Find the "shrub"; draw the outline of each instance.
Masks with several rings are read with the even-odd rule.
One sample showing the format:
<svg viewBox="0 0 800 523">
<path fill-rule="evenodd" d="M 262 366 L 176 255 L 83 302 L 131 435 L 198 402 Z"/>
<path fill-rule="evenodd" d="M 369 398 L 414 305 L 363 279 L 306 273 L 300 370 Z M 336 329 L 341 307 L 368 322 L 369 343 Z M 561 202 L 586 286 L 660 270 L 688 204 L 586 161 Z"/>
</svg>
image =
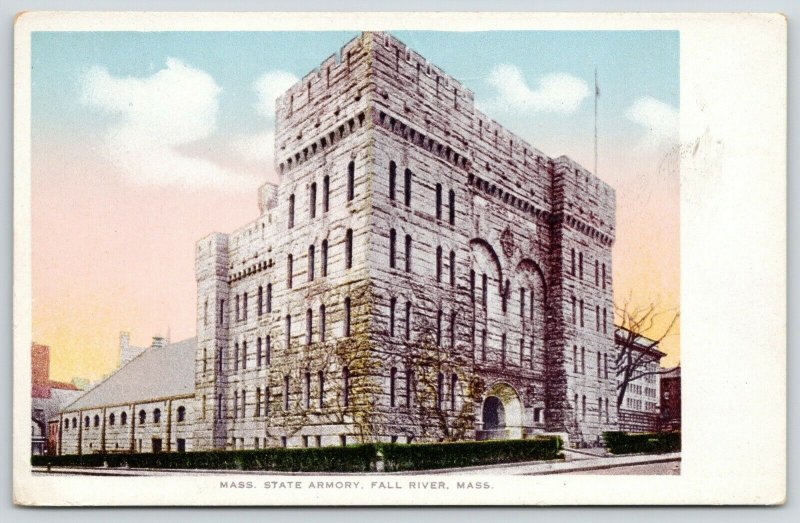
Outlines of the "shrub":
<svg viewBox="0 0 800 523">
<path fill-rule="evenodd" d="M 327 472 L 365 472 L 370 470 L 376 455 L 376 447 L 372 444 L 341 447 L 304 448 L 280 448 L 257 450 L 223 451 L 211 451 L 176 453 L 94 454 L 87 455 L 33 456 L 31 461 L 34 466 L 86 467 L 121 467 L 142 468 L 182 469 L 298 471 Z"/>
<path fill-rule="evenodd" d="M 542 437 L 520 440 L 495 440 L 475 442 L 465 442 L 418 444 L 383 444 L 379 447 L 383 457 L 385 471 L 418 470 L 469 466 L 527 461 L 556 459 L 562 447 L 562 443 L 560 437 Z"/>
<path fill-rule="evenodd" d="M 606 445 L 611 453 L 616 454 L 624 454 L 643 453 L 654 454 L 661 453 L 676 452 L 681 450 L 681 432 L 651 433 L 628 433 L 620 431 L 614 431 L 612 432 L 604 432 L 603 437 Z"/>
</svg>

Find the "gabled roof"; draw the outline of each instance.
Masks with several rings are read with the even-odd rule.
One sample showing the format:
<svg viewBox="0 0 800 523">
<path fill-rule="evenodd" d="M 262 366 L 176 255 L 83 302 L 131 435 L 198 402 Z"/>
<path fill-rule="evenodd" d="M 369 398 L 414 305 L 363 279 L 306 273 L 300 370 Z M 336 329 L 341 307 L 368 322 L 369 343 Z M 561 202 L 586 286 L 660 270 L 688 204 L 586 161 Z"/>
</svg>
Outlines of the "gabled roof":
<svg viewBox="0 0 800 523">
<path fill-rule="evenodd" d="M 167 346 L 150 348 L 123 366 L 110 376 L 63 409 L 65 412 L 119 404 L 140 403 L 161 398 L 192 394 L 195 388 L 195 360 L 196 338 L 191 338 Z"/>
</svg>

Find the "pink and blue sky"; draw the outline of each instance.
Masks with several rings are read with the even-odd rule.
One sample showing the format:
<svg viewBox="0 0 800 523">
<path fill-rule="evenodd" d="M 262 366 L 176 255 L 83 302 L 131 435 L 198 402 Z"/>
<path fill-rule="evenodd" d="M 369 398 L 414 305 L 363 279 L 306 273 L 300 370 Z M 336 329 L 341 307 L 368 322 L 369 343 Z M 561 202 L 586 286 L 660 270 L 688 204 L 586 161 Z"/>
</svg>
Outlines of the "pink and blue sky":
<svg viewBox="0 0 800 523">
<path fill-rule="evenodd" d="M 32 176 L 33 340 L 51 346 L 51 374 L 54 379 L 97 378 L 116 367 L 119 331 L 131 331 L 133 344 L 146 345 L 156 333 L 180 340 L 195 334 L 194 241 L 213 231 L 231 231 L 257 215 L 256 188 L 266 180 L 278 181 L 272 163 L 273 99 L 358 33 L 346 32 L 38 32 L 32 39 Z M 679 309 L 679 165 L 678 161 L 679 43 L 678 32 L 640 31 L 398 32 L 392 33 L 474 91 L 477 105 L 487 114 L 550 156 L 567 155 L 593 170 L 594 68 L 598 70 L 600 87 L 598 175 L 617 189 L 617 233 L 613 268 L 615 300 L 642 304 L 656 301 L 668 309 Z M 664 344 L 667 366 L 679 362 L 679 336 L 671 336 Z"/>
</svg>

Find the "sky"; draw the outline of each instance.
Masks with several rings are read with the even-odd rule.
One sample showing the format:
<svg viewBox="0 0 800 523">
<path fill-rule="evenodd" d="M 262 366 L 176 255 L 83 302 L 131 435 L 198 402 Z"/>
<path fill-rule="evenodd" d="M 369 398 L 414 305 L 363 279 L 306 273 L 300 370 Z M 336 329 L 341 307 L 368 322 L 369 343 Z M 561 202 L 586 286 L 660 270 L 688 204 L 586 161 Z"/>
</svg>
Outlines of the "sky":
<svg viewBox="0 0 800 523">
<path fill-rule="evenodd" d="M 33 340 L 51 346 L 51 377 L 62 380 L 78 377 L 97 379 L 117 366 L 119 331 L 130 331 L 133 345 L 149 345 L 152 335 L 169 335 L 174 342 L 195 335 L 194 243 L 209 232 L 229 232 L 257 216 L 257 188 L 266 180 L 278 181 L 273 165 L 274 98 L 359 33 L 333 32 L 37 32 L 32 39 L 32 176 Z M 655 302 L 665 311 L 679 311 L 679 165 L 677 157 L 679 94 L 679 37 L 676 31 L 574 31 L 465 32 L 399 31 L 392 34 L 474 91 L 477 107 L 551 157 L 567 155 L 589 169 L 594 170 L 594 71 L 598 78 L 598 175 L 617 190 L 617 229 L 613 272 L 615 301 L 640 305 Z M 666 366 L 679 363 L 680 345 L 677 333 L 663 342 Z"/>
</svg>

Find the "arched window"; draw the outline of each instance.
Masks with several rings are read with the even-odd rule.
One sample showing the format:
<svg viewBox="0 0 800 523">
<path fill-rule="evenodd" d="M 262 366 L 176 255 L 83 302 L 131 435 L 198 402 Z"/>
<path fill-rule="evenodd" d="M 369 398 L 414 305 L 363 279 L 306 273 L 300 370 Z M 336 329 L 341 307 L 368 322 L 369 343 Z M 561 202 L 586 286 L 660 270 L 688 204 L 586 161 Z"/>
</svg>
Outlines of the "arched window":
<svg viewBox="0 0 800 523">
<path fill-rule="evenodd" d="M 328 273 L 328 243 L 327 239 L 323 240 L 321 248 L 321 271 L 323 277 L 327 277 Z"/>
<path fill-rule="evenodd" d="M 303 394 L 303 401 L 306 409 L 309 409 L 311 404 L 311 374 L 308 370 L 304 373 Z"/>
<path fill-rule="evenodd" d="M 74 416 L 72 419 L 72 427 L 73 429 L 77 428 L 77 420 Z"/>
<path fill-rule="evenodd" d="M 579 267 L 578 265 L 579 273 L 579 279 L 583 281 L 583 253 L 579 251 Z"/>
<path fill-rule="evenodd" d="M 262 366 L 263 352 L 262 339 L 261 337 L 257 337 L 257 344 L 256 349 L 257 347 L 256 356 L 256 363 L 259 368 Z"/>
<path fill-rule="evenodd" d="M 390 268 L 396 268 L 396 231 L 393 227 L 391 230 L 390 228 L 389 243 L 389 264 Z"/>
<path fill-rule="evenodd" d="M 572 295 L 571 300 L 572 310 L 573 324 L 577 324 L 577 301 L 574 295 L 573 297 Z"/>
<path fill-rule="evenodd" d="M 347 182 L 347 200 L 351 202 L 354 198 L 354 175 L 355 165 L 354 161 L 350 161 L 348 165 Z"/>
<path fill-rule="evenodd" d="M 309 194 L 309 216 L 312 220 L 316 215 L 316 204 L 317 184 L 313 182 L 310 187 Z"/>
<path fill-rule="evenodd" d="M 456 276 L 456 265 L 455 252 L 450 250 L 449 263 L 449 267 L 450 283 L 451 287 L 455 286 Z"/>
<path fill-rule="evenodd" d="M 291 345 L 291 315 L 287 314 L 285 318 L 285 343 L 286 349 L 289 349 Z"/>
<path fill-rule="evenodd" d="M 258 290 L 258 299 L 257 304 L 258 310 L 258 314 L 260 317 L 263 313 L 263 287 L 259 285 Z"/>
<path fill-rule="evenodd" d="M 272 284 L 268 282 L 267 286 L 266 305 L 266 311 L 269 313 L 273 312 L 272 311 Z"/>
<path fill-rule="evenodd" d="M 115 424 L 116 418 L 114 413 L 111 413 L 109 416 L 108 421 L 110 426 L 114 426 Z"/>
<path fill-rule="evenodd" d="M 396 304 L 397 300 L 394 296 L 390 298 L 389 313 L 389 336 L 392 337 L 395 335 L 395 322 Z"/>
<path fill-rule="evenodd" d="M 581 347 L 581 373 L 585 375 L 585 347 Z"/>
<path fill-rule="evenodd" d="M 315 266 L 315 245 L 310 245 L 308 249 L 308 257 L 307 278 L 309 282 L 313 281 L 315 276 L 314 272 Z"/>
<path fill-rule="evenodd" d="M 437 283 L 441 282 L 442 266 L 442 257 L 443 251 L 441 246 L 436 247 L 436 279 Z"/>
<path fill-rule="evenodd" d="M 577 346 L 573 344 L 573 373 L 577 373 L 578 371 L 578 361 Z"/>
<path fill-rule="evenodd" d="M 342 402 L 344 407 L 349 407 L 349 386 L 350 376 L 349 369 L 346 365 L 342 371 Z"/>
<path fill-rule="evenodd" d="M 160 409 L 156 408 L 153 412 L 153 422 L 156 423 L 160 423 L 161 412 Z"/>
<path fill-rule="evenodd" d="M 390 379 L 389 383 L 390 401 L 390 406 L 395 408 L 396 404 L 396 380 L 397 368 L 393 366 L 390 370 Z"/>
<path fill-rule="evenodd" d="M 347 229 L 345 237 L 345 269 L 352 269 L 353 253 L 353 233 L 352 229 Z"/>
<path fill-rule="evenodd" d="M 144 410 L 140 410 L 139 413 L 139 423 L 140 425 L 145 424 L 146 420 L 146 413 Z"/>
<path fill-rule="evenodd" d="M 319 308 L 319 342 L 326 342 L 326 311 L 325 306 L 323 303 Z"/>
<path fill-rule="evenodd" d="M 580 316 L 580 327 L 584 327 L 585 326 L 584 319 L 584 308 L 585 310 L 584 304 L 584 300 L 582 297 L 579 302 L 580 310 L 579 308 Z"/>
<path fill-rule="evenodd" d="M 238 371 L 239 367 L 239 363 L 240 353 L 239 344 L 237 341 L 234 346 L 234 371 Z"/>
<path fill-rule="evenodd" d="M 185 421 L 185 418 L 186 410 L 184 406 L 179 406 L 177 410 L 177 422 L 181 422 Z"/>
<path fill-rule="evenodd" d="M 411 341 L 412 325 L 412 304 L 409 300 L 407 303 L 406 301 L 405 320 L 405 337 L 406 341 Z"/>
<path fill-rule="evenodd" d="M 455 191 L 451 189 L 449 192 L 449 209 L 448 207 L 449 214 L 448 218 L 450 226 L 455 224 Z"/>
<path fill-rule="evenodd" d="M 329 176 L 327 174 L 323 179 L 323 192 L 322 201 L 323 213 L 327 213 L 329 209 L 330 180 Z"/>
<path fill-rule="evenodd" d="M 69 419 L 65 419 L 67 420 L 63 420 L 62 423 L 63 429 L 62 427 L 62 432 L 65 432 L 69 430 Z"/>
<path fill-rule="evenodd" d="M 406 206 L 411 206 L 412 177 L 412 173 L 409 168 L 405 169 L 404 184 L 404 202 Z"/>
<path fill-rule="evenodd" d="M 584 394 L 582 397 L 581 415 L 581 419 L 584 420 L 586 419 L 586 397 Z"/>
<path fill-rule="evenodd" d="M 570 272 L 572 276 L 576 276 L 576 263 L 575 250 L 573 247 L 571 250 L 571 267 Z"/>
<path fill-rule="evenodd" d="M 312 342 L 313 318 L 313 314 L 310 308 L 306 312 L 306 345 L 310 345 Z"/>
<path fill-rule="evenodd" d="M 349 297 L 346 297 L 344 301 L 344 315 L 343 336 L 348 337 L 351 335 L 351 301 Z"/>
<path fill-rule="evenodd" d="M 411 272 L 412 268 L 412 241 L 411 236 L 407 234 L 405 237 L 405 272 Z"/>
<path fill-rule="evenodd" d="M 442 185 L 437 183 L 436 185 L 435 202 L 435 206 L 436 216 L 437 220 L 441 220 L 442 216 Z"/>
<path fill-rule="evenodd" d="M 123 425 L 127 425 L 127 414 L 126 412 L 122 412 L 120 416 L 120 424 Z"/>
<path fill-rule="evenodd" d="M 99 415 L 95 415 L 94 418 L 94 427 L 99 427 L 100 423 L 100 417 Z"/>
<path fill-rule="evenodd" d="M 246 369 L 247 367 L 248 354 L 247 353 L 247 341 L 243 341 L 242 350 L 242 369 Z"/>
<path fill-rule="evenodd" d="M 294 217 L 295 199 L 295 195 L 293 194 L 289 195 L 288 221 L 288 228 L 294 228 Z"/>
<path fill-rule="evenodd" d="M 606 266 L 604 262 L 602 265 L 602 288 L 605 289 L 606 289 Z"/>
<path fill-rule="evenodd" d="M 271 336 L 267 335 L 265 339 L 265 344 L 264 348 L 265 354 L 265 359 L 266 365 L 270 365 L 271 363 Z"/>
<path fill-rule="evenodd" d="M 289 388 L 289 375 L 285 375 L 284 377 L 283 406 L 285 412 L 289 410 L 290 393 Z"/>
<path fill-rule="evenodd" d="M 485 272 L 482 276 L 482 306 L 486 309 L 488 302 L 488 277 Z"/>
<path fill-rule="evenodd" d="M 393 161 L 389 161 L 389 199 L 393 201 L 396 199 L 396 163 Z"/>
<path fill-rule="evenodd" d="M 293 255 L 288 253 L 287 258 L 287 288 L 291 289 L 293 282 Z"/>
</svg>

